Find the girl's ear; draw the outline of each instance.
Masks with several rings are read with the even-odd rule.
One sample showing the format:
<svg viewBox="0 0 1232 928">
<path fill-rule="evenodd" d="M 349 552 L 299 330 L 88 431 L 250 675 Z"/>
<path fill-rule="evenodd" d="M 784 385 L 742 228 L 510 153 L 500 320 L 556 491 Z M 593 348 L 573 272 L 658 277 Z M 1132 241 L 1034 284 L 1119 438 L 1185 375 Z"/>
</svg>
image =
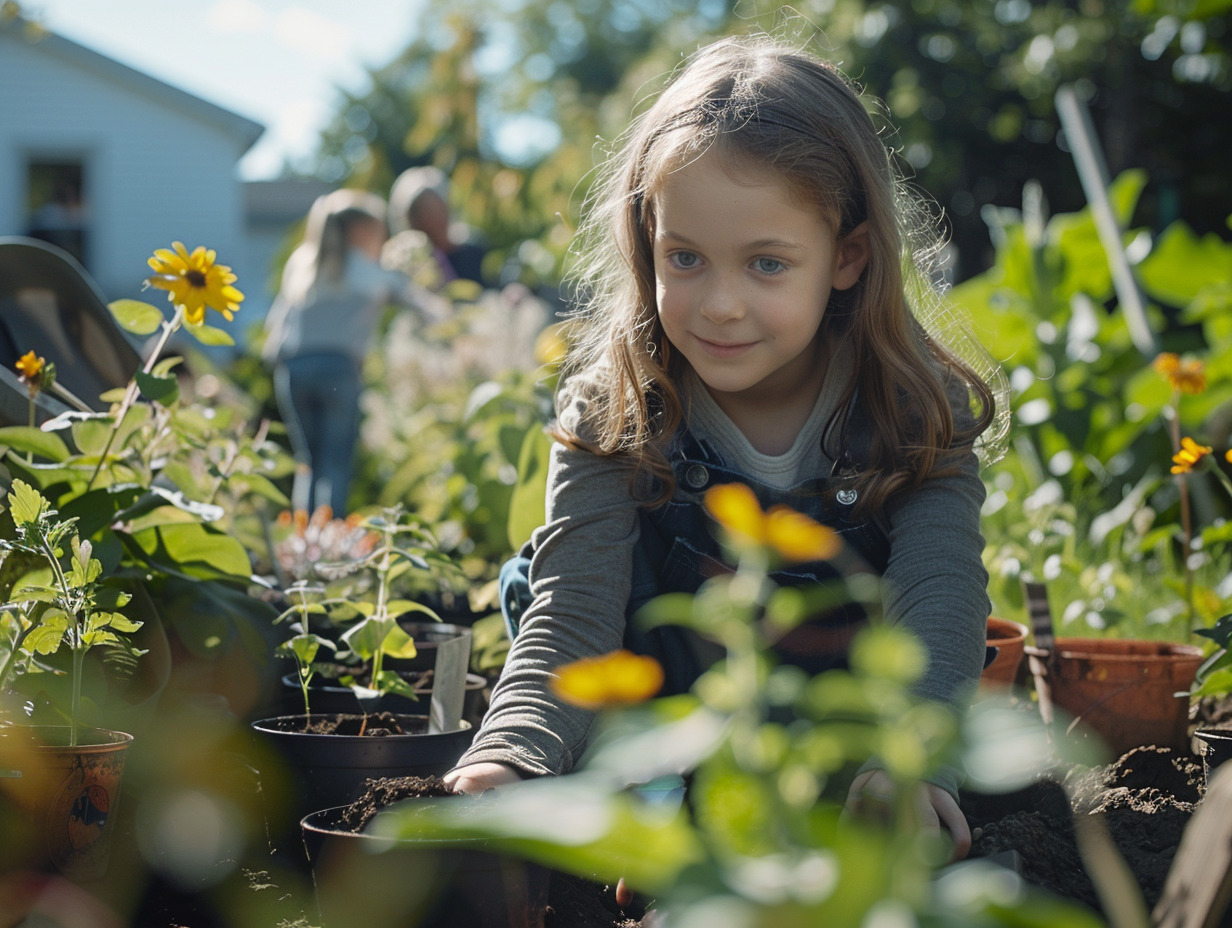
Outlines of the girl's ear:
<svg viewBox="0 0 1232 928">
<path fill-rule="evenodd" d="M 834 272 L 832 283 L 833 290 L 848 290 L 857 283 L 865 268 L 870 257 L 869 227 L 867 221 L 860 224 L 848 234 L 837 241 Z"/>
</svg>

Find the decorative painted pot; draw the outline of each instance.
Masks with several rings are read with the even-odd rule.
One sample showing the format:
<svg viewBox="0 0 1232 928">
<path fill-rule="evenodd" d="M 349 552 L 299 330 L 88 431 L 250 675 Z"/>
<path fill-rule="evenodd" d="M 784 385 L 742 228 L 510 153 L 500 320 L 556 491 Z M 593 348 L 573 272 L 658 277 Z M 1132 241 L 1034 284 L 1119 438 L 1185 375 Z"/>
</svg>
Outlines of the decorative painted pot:
<svg viewBox="0 0 1232 928">
<path fill-rule="evenodd" d="M 1029 630 L 1024 624 L 997 617 L 990 617 L 987 621 L 987 647 L 997 649 L 996 655 L 990 664 L 984 668 L 980 679 L 981 687 L 986 690 L 1008 688 L 1016 683 L 1024 654 L 1025 640 Z"/>
<path fill-rule="evenodd" d="M 1056 638 L 1051 653 L 1032 647 L 1025 648 L 1045 721 L 1052 723 L 1054 706 L 1065 714 L 1066 734 L 1079 738 L 1098 737 L 1117 757 L 1138 746 L 1154 745 L 1188 751 L 1188 690 L 1204 656 L 1200 647 L 1159 641 L 1119 639 Z"/>
<path fill-rule="evenodd" d="M 128 733 L 88 728 L 79 731 L 80 745 L 69 746 L 69 726 L 13 726 L 0 741 L 0 803 L 8 804 L 13 812 L 12 832 L 4 834 L 6 862 L 11 852 L 24 858 L 24 866 L 51 866 L 71 880 L 93 880 L 104 876 L 108 866 L 126 756 L 134 737 Z"/>
<path fill-rule="evenodd" d="M 321 810 L 305 817 L 301 824 L 305 847 L 310 862 L 323 928 L 542 928 L 545 922 L 550 876 L 547 868 L 494 852 L 481 839 L 450 841 L 405 839 L 389 840 L 348 830 L 341 825 L 342 808 Z"/>
</svg>

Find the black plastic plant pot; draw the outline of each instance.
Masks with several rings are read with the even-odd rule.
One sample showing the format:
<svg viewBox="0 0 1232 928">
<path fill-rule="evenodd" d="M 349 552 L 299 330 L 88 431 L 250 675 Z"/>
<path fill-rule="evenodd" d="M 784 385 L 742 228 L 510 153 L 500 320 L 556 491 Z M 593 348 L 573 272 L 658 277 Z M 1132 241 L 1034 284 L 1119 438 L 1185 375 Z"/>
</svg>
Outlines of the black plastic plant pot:
<svg viewBox="0 0 1232 928">
<path fill-rule="evenodd" d="M 1201 742 L 1204 771 L 1208 783 L 1212 775 L 1212 771 L 1221 765 L 1232 757 L 1232 730 L 1214 729 L 1200 729 L 1195 732 L 1195 737 Z"/>
<path fill-rule="evenodd" d="M 389 840 L 349 830 L 341 825 L 343 808 L 320 810 L 302 819 L 301 827 L 324 928 L 543 928 L 551 875 L 547 868 L 494 852 L 482 841 L 449 841 L 406 839 Z"/>
<path fill-rule="evenodd" d="M 396 715 L 406 734 L 370 735 L 357 733 L 365 718 L 361 714 L 339 715 L 351 733 L 306 733 L 305 715 L 281 716 L 252 722 L 252 728 L 264 752 L 255 765 L 261 773 L 263 799 L 276 850 L 283 851 L 290 833 L 298 844 L 298 822 L 310 812 L 348 804 L 363 794 L 367 780 L 388 777 L 418 777 L 441 776 L 452 768 L 473 740 L 474 730 L 466 721 L 455 732 L 429 733 L 427 715 Z"/>
</svg>

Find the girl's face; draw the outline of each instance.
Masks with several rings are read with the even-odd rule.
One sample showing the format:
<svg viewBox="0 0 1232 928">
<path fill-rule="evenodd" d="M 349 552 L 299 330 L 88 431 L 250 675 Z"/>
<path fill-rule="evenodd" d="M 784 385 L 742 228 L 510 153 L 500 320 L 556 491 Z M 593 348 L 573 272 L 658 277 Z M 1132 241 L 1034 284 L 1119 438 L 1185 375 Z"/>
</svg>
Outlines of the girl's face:
<svg viewBox="0 0 1232 928">
<path fill-rule="evenodd" d="M 824 359 L 819 350 L 819 329 L 832 290 L 855 285 L 868 259 L 867 235 L 862 226 L 840 241 L 818 209 L 798 196 L 777 173 L 735 163 L 714 150 L 669 175 L 655 199 L 654 259 L 659 317 L 668 340 L 682 353 L 719 404 L 742 427 L 740 412 L 812 409 L 824 378 Z"/>
<path fill-rule="evenodd" d="M 378 260 L 383 246 L 388 237 L 384 223 L 376 220 L 354 222 L 349 231 L 349 241 L 351 246 L 374 260 Z"/>
</svg>

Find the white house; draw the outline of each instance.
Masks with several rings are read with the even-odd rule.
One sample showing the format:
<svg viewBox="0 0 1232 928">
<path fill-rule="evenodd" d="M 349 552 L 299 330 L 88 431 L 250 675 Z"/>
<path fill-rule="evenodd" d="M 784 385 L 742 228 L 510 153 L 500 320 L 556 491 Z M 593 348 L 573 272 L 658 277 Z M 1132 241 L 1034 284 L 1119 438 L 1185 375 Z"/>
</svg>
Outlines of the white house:
<svg viewBox="0 0 1232 928">
<path fill-rule="evenodd" d="M 0 235 L 38 234 L 76 254 L 108 299 L 140 296 L 148 256 L 176 240 L 215 249 L 220 262 L 231 266 L 248 298 L 237 322 L 260 319 L 269 307 L 271 266 L 283 238 L 325 186 L 314 181 L 247 185 L 237 177 L 237 163 L 265 130 L 260 124 L 158 80 L 19 18 L 0 19 Z"/>
</svg>

